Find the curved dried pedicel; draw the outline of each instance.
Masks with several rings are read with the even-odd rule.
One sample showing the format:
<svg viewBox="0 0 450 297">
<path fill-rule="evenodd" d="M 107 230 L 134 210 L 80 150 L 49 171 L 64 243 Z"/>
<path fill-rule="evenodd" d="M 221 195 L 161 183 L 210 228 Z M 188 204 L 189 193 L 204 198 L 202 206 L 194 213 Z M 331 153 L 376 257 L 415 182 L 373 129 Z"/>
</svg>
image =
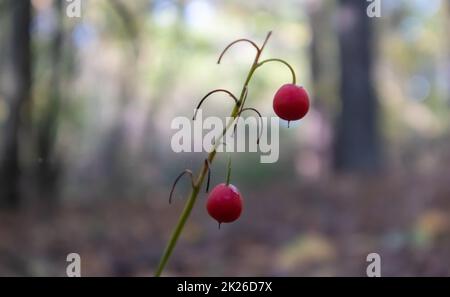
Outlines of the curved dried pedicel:
<svg viewBox="0 0 450 297">
<path fill-rule="evenodd" d="M 262 128 L 263 122 L 261 114 L 257 109 L 253 108 L 244 108 L 239 112 L 237 116 L 238 120 L 243 112 L 246 111 L 252 111 L 256 113 L 257 113 L 259 119 L 257 128 L 258 132 L 257 143 L 258 145 L 260 141 L 260 139 L 262 136 L 262 132 L 263 132 Z M 233 133 L 235 134 L 236 132 L 237 124 L 237 120 L 236 122 L 233 129 Z"/>
<path fill-rule="evenodd" d="M 206 94 L 200 101 L 195 110 L 194 117 L 193 115 L 193 120 L 195 120 L 197 113 L 201 106 L 208 97 L 215 93 L 222 92 L 226 93 L 227 94 L 234 100 L 235 104 L 239 106 L 239 104 L 238 100 L 234 94 L 233 94 L 229 91 L 225 89 L 216 89 Z"/>
<path fill-rule="evenodd" d="M 191 179 L 191 184 L 192 188 L 196 188 L 196 183 L 194 182 L 194 178 L 192 170 L 186 169 L 181 173 L 179 174 L 175 180 L 170 193 L 169 200 L 169 204 L 171 203 L 174 191 L 176 186 L 179 181 L 185 174 L 189 174 L 189 175 Z M 208 177 L 207 175 L 206 193 L 210 192 L 209 191 L 209 189 L 211 177 L 211 165 L 209 160 L 205 158 L 205 167 L 207 170 Z"/>
<path fill-rule="evenodd" d="M 259 57 L 259 56 L 263 50 L 269 39 L 272 34 L 272 31 L 269 31 L 260 49 L 253 41 L 245 38 L 238 39 L 234 41 L 227 45 L 223 51 L 221 53 L 217 62 L 217 64 L 220 64 L 221 60 L 224 55 L 228 50 L 230 48 L 235 44 L 241 42 L 247 42 L 251 44 L 257 51 L 257 57 Z"/>
<path fill-rule="evenodd" d="M 193 176 L 193 172 L 191 170 L 187 169 L 186 169 L 181 173 L 179 174 L 175 180 L 170 193 L 169 199 L 169 203 L 170 205 L 172 200 L 173 194 L 173 193 L 177 184 L 182 177 L 186 174 L 190 174 L 189 175 L 191 179 L 191 185 L 194 189 L 195 185 Z"/>
<path fill-rule="evenodd" d="M 228 50 L 230 48 L 235 44 L 241 42 L 247 42 L 251 44 L 257 51 L 257 53 L 260 53 L 261 50 L 260 49 L 254 42 L 248 39 L 242 38 L 243 39 L 239 39 L 232 42 L 228 45 L 225 48 L 221 53 L 218 59 L 217 64 L 220 64 L 221 60 L 224 55 Z"/>
</svg>

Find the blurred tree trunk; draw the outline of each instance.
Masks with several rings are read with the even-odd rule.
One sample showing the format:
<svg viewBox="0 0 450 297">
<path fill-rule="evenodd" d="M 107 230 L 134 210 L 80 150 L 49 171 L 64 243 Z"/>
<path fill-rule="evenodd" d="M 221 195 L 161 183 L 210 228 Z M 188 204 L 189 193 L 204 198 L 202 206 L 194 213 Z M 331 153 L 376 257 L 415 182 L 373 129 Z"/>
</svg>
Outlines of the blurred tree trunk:
<svg viewBox="0 0 450 297">
<path fill-rule="evenodd" d="M 446 40 L 446 47 L 447 55 L 446 60 L 444 66 L 445 64 L 446 70 L 445 68 L 445 73 L 447 80 L 447 84 L 446 88 L 447 92 L 447 99 L 450 105 L 450 41 L 447 37 Z M 446 1 L 446 5 L 445 16 L 447 32 L 449 32 L 450 28 L 450 1 Z"/>
<path fill-rule="evenodd" d="M 318 36 L 317 27 L 318 19 L 317 17 L 318 13 L 314 12 L 310 14 L 311 25 L 312 31 L 312 36 L 310 48 L 311 62 L 311 72 L 313 88 L 315 94 L 319 92 L 320 84 L 320 79 L 321 69 L 319 61 L 318 40 L 317 42 Z M 316 95 L 315 101 L 320 97 L 320 95 Z"/>
<path fill-rule="evenodd" d="M 339 15 L 338 22 L 341 71 L 341 88 L 340 92 L 341 100 L 341 111 L 338 118 L 335 145 L 335 168 L 340 171 L 372 172 L 379 168 L 380 162 L 380 142 L 377 124 L 378 110 L 377 99 L 373 88 L 372 67 L 373 61 L 372 30 L 370 18 L 365 14 L 369 2 L 358 0 L 340 0 Z"/>
<path fill-rule="evenodd" d="M 319 40 L 322 35 L 322 26 L 324 19 L 322 18 L 324 9 L 322 6 L 323 4 L 319 2 L 308 2 L 308 13 L 311 26 L 312 37 L 310 46 L 311 64 L 311 71 L 313 87 L 314 91 L 316 95 L 315 101 L 321 97 L 318 93 L 320 93 L 320 86 L 321 78 L 323 74 L 323 70 L 321 63 L 320 63 L 322 56 L 320 52 L 320 40 Z"/>
<path fill-rule="evenodd" d="M 338 83 L 338 69 L 335 33 L 331 25 L 331 21 L 335 10 L 335 3 L 325 0 L 318 0 L 316 1 L 308 1 L 306 6 L 308 14 L 311 32 L 310 55 L 311 56 L 310 63 L 312 79 L 312 86 L 311 90 L 314 95 L 313 102 L 314 102 L 315 120 L 319 128 L 319 133 L 310 144 L 315 150 L 320 168 L 320 175 L 329 171 L 332 160 L 332 148 L 330 138 L 332 127 L 332 116 L 336 103 L 335 96 Z"/>
<path fill-rule="evenodd" d="M 184 1 L 175 1 L 176 9 L 176 21 L 173 26 L 172 32 L 168 35 L 168 40 L 176 50 L 172 52 L 168 52 L 163 55 L 164 65 L 157 73 L 158 77 L 157 82 L 158 88 L 155 89 L 151 99 L 151 107 L 147 114 L 145 127 L 146 127 L 145 135 L 151 136 L 144 139 L 142 154 L 143 158 L 150 158 L 152 163 L 156 166 L 147 169 L 151 172 L 146 173 L 153 176 L 159 176 L 160 169 L 171 163 L 165 160 L 167 156 L 165 149 L 161 146 L 156 144 L 154 140 L 163 137 L 157 127 L 157 123 L 158 115 L 165 106 L 167 101 L 163 99 L 173 91 L 173 82 L 177 77 L 177 72 L 184 67 L 186 58 L 183 48 L 188 42 L 185 32 L 186 28 L 186 7 L 187 3 Z M 160 181 L 154 182 L 159 183 Z"/>
<path fill-rule="evenodd" d="M 0 157 L 0 204 L 9 207 L 18 207 L 20 200 L 20 181 L 21 177 L 20 158 L 21 145 L 20 138 L 22 132 L 27 111 L 27 104 L 29 104 L 31 99 L 31 50 L 30 41 L 31 5 L 30 1 L 26 1 L 8 0 L 8 10 L 11 15 L 11 22 L 8 55 L 9 56 L 8 69 L 9 82 L 5 94 L 8 106 L 8 117 L 4 125 L 3 146 Z"/>
<path fill-rule="evenodd" d="M 114 0 L 108 2 L 116 16 L 114 24 L 117 26 L 116 32 L 123 31 L 125 37 L 126 43 L 124 50 L 124 61 L 122 74 L 117 79 L 120 86 L 120 93 L 119 106 L 116 122 L 107 136 L 100 150 L 100 159 L 105 173 L 108 190 L 114 193 L 116 197 L 126 197 L 133 186 L 133 169 L 134 165 L 132 156 L 129 153 L 127 111 L 136 99 L 137 80 L 138 78 L 138 63 L 141 45 L 140 26 L 142 19 L 141 11 L 131 4 L 124 1 Z M 110 189 L 112 184 L 115 189 Z"/>
<path fill-rule="evenodd" d="M 37 150 L 39 162 L 37 164 L 36 177 L 38 184 L 39 196 L 45 199 L 47 203 L 52 204 L 55 202 L 59 174 L 60 170 L 58 158 L 54 151 L 57 134 L 58 118 L 60 107 L 61 96 L 62 62 L 62 55 L 64 35 L 63 18 L 63 10 L 62 1 L 57 1 L 54 3 L 56 19 L 55 31 L 50 49 L 50 54 L 52 58 L 52 71 L 49 88 L 49 99 L 38 126 L 37 145 Z"/>
</svg>

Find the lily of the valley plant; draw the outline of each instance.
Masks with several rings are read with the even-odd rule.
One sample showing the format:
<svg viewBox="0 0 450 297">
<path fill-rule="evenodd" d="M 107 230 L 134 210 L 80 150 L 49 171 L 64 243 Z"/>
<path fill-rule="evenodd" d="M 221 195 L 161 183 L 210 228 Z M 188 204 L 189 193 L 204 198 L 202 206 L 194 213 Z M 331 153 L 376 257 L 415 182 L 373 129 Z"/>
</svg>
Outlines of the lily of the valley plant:
<svg viewBox="0 0 450 297">
<path fill-rule="evenodd" d="M 285 65 L 290 71 L 292 75 L 292 82 L 281 86 L 274 96 L 273 105 L 274 110 L 277 115 L 288 122 L 298 120 L 304 117 L 309 109 L 309 100 L 308 95 L 305 89 L 296 85 L 296 76 L 294 71 L 290 64 L 281 59 L 273 58 L 260 61 L 262 53 L 271 35 L 270 31 L 261 46 L 248 39 L 238 39 L 232 42 L 222 51 L 217 62 L 219 64 L 227 51 L 234 45 L 238 43 L 245 42 L 249 44 L 255 48 L 256 54 L 247 76 L 243 84 L 239 97 L 227 90 L 223 89 L 215 89 L 206 94 L 200 101 L 196 108 L 193 120 L 195 120 L 197 110 L 199 110 L 204 101 L 213 94 L 221 92 L 228 94 L 230 98 L 235 102 L 230 117 L 234 120 L 228 122 L 220 138 L 216 141 L 212 151 L 208 155 L 204 161 L 202 166 L 197 174 L 187 168 L 176 178 L 170 193 L 169 202 L 171 202 L 175 187 L 178 181 L 185 175 L 189 176 L 191 181 L 191 190 L 184 208 L 174 229 L 156 270 L 155 276 L 160 276 L 172 253 L 179 237 L 194 206 L 200 191 L 206 179 L 206 190 L 208 193 L 211 174 L 210 167 L 217 153 L 217 147 L 226 133 L 241 115 L 243 112 L 250 111 L 256 113 L 259 118 L 261 118 L 260 112 L 251 107 L 245 107 L 250 82 L 256 70 L 265 64 L 271 62 L 276 62 Z M 211 217 L 218 221 L 220 227 L 220 223 L 228 223 L 236 220 L 240 217 L 242 210 L 242 198 L 237 188 L 230 183 L 231 162 L 229 160 L 227 178 L 226 182 L 218 185 L 212 190 L 207 200 L 206 208 Z"/>
</svg>

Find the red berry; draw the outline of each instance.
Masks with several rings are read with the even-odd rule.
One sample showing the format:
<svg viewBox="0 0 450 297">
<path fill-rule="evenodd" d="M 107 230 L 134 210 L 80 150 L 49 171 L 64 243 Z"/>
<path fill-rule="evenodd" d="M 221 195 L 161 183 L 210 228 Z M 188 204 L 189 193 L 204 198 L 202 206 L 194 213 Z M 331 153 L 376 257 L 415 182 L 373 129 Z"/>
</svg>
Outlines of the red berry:
<svg viewBox="0 0 450 297">
<path fill-rule="evenodd" d="M 277 91 L 274 97 L 273 106 L 275 113 L 281 118 L 288 121 L 292 121 L 299 120 L 304 117 L 307 113 L 309 109 L 309 97 L 305 89 L 302 87 L 297 86 L 293 84 L 285 84 Z"/>
<path fill-rule="evenodd" d="M 237 220 L 240 216 L 242 209 L 242 199 L 240 194 L 236 187 L 231 184 L 227 185 L 223 183 L 216 186 L 211 192 L 208 197 L 206 207 L 209 215 L 219 222 L 219 227 L 221 223 L 228 223 Z"/>
</svg>

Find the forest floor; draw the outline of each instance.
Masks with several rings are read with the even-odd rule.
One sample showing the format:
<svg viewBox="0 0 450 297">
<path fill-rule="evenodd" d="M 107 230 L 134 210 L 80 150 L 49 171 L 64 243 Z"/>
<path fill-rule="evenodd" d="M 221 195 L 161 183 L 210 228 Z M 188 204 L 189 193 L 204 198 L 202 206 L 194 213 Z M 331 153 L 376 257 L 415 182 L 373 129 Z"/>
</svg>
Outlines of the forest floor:
<svg viewBox="0 0 450 297">
<path fill-rule="evenodd" d="M 284 184 L 271 185 L 266 188 L 262 187 L 245 196 L 245 206 L 242 218 L 233 224 L 225 224 L 219 231 L 216 223 L 208 217 L 204 209 L 204 195 L 200 198 L 165 271 L 165 275 L 196 276 L 366 276 L 366 256 L 374 251 L 381 256 L 383 276 L 450 276 L 450 193 L 449 172 L 444 171 L 431 174 L 364 178 L 342 177 L 314 183 L 295 186 Z M 137 200 L 105 200 L 83 205 L 67 205 L 52 211 L 39 211 L 29 208 L 18 213 L 0 211 L 0 275 L 41 276 L 64 276 L 66 269 L 66 255 L 73 252 L 80 253 L 82 276 L 146 276 L 152 274 L 184 202 L 178 197 L 170 207 L 167 202 L 167 193 L 161 191 L 148 197 Z"/>
</svg>

